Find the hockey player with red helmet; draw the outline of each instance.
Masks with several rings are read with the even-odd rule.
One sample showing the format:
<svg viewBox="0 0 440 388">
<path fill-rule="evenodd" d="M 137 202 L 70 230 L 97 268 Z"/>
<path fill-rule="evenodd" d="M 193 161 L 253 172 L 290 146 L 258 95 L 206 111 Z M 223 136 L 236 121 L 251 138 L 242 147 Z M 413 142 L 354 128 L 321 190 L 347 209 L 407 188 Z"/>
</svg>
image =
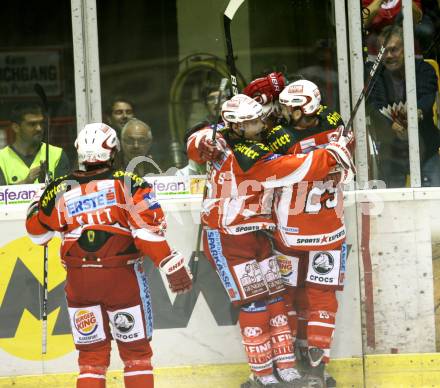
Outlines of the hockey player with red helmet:
<svg viewBox="0 0 440 388">
<path fill-rule="evenodd" d="M 321 149 L 302 156 L 291 155 L 281 156 L 272 153 L 261 141 L 264 127 L 262 106 L 248 96 L 239 94 L 223 104 L 221 113 L 226 126 L 217 135 L 217 144 L 212 144 L 212 129 L 206 128 L 192 134 L 189 138 L 187 147 L 189 157 L 199 163 L 212 161 L 207 183 L 208 189 L 202 207 L 202 222 L 204 226 L 204 246 L 205 254 L 214 266 L 233 304 L 240 307 L 239 322 L 245 350 L 252 373 L 251 379 L 241 387 L 263 386 L 282 387 L 273 373 L 274 365 L 282 382 L 292 382 L 301 378 L 296 369 L 284 300 L 281 295 L 284 291 L 276 258 L 272 253 L 270 240 L 260 231 L 274 229 L 271 207 L 272 193 L 270 189 L 306 180 L 323 179 L 341 157 L 341 149 Z"/>
<path fill-rule="evenodd" d="M 274 243 L 278 256 L 278 261 L 284 282 L 288 289 L 289 319 L 293 335 L 297 335 L 297 343 L 311 366 L 310 373 L 322 381 L 325 364 L 329 362 L 331 342 L 333 338 L 337 308 L 336 290 L 342 290 L 345 275 L 347 252 L 345 241 L 346 234 L 343 216 L 343 195 L 340 183 L 347 183 L 352 179 L 355 170 L 349 149 L 353 147 L 354 141 L 352 133 L 342 136 L 344 126 L 340 114 L 322 105 L 320 91 L 314 83 L 306 80 L 299 80 L 286 86 L 280 94 L 279 99 L 283 115 L 288 122 L 286 126 L 276 126 L 267 132 L 266 143 L 273 152 L 284 154 L 306 154 L 322 147 L 329 149 L 343 145 L 344 152 L 339 153 L 338 167 L 321 182 L 303 182 L 276 190 L 274 202 L 274 213 L 277 225 L 274 235 Z"/>
<path fill-rule="evenodd" d="M 77 380 L 77 388 L 102 388 L 106 386 L 105 377 L 109 365 L 112 333 L 117 343 L 120 355 L 124 364 L 124 385 L 129 388 L 145 387 L 150 388 L 154 386 L 151 361 L 152 353 L 150 342 L 153 328 L 151 299 L 149 295 L 148 282 L 143 270 L 141 257 L 147 256 L 166 274 L 170 289 L 176 293 L 187 292 L 192 286 L 191 274 L 186 266 L 183 256 L 169 247 L 164 235 L 166 225 L 163 211 L 157 201 L 152 187 L 141 178 L 129 172 L 113 170 L 112 166 L 119 144 L 115 130 L 103 123 L 87 124 L 78 135 L 75 145 L 77 149 L 79 163 L 83 170 L 74 172 L 50 183 L 41 195 L 34 199 L 28 210 L 26 227 L 30 237 L 36 244 L 46 245 L 56 232 L 60 232 L 62 241 L 60 256 L 67 273 L 65 289 L 74 342 L 79 354 L 79 374 Z"/>
</svg>

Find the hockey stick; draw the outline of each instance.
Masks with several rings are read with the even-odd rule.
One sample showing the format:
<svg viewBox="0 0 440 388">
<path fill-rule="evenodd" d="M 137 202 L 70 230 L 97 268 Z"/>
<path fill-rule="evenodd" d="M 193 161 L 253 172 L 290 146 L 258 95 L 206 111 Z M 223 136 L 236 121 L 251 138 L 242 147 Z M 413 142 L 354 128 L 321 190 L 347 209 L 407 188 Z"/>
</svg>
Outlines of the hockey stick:
<svg viewBox="0 0 440 388">
<path fill-rule="evenodd" d="M 44 245 L 43 266 L 43 288 L 42 313 L 42 354 L 46 354 L 47 350 L 47 322 L 48 300 L 48 257 L 49 253 L 47 244 Z M 43 109 L 47 119 L 45 134 L 46 147 L 45 164 L 45 185 L 47 186 L 51 180 L 49 168 L 49 141 L 50 119 L 48 100 L 45 92 L 43 88 L 40 84 L 36 83 L 34 86 L 34 90 L 40 99 L 43 106 Z"/>
<path fill-rule="evenodd" d="M 216 120 L 212 136 L 212 141 L 215 146 L 216 142 L 216 135 L 218 127 L 218 124 L 220 116 L 221 102 L 228 82 L 228 78 L 223 78 L 220 83 L 218 93 L 219 91 L 218 99 L 216 103 L 215 114 L 215 118 Z M 202 233 L 202 222 L 199 225 L 196 243 L 196 249 L 193 257 L 192 268 L 193 278 L 196 282 L 197 275 L 199 256 L 200 258 L 200 252 Z M 203 196 L 203 200 L 205 200 L 207 193 L 207 186 L 205 182 Z M 208 179 L 209 171 L 209 167 L 206 176 L 206 180 Z"/>
<path fill-rule="evenodd" d="M 226 60 L 230 73 L 232 92 L 233 95 L 237 95 L 239 93 L 238 88 L 237 77 L 237 73 L 235 65 L 235 61 L 233 51 L 231 32 L 231 23 L 234 16 L 239 7 L 240 7 L 245 0 L 230 0 L 226 9 L 223 16 L 224 30 L 227 53 L 226 56 Z"/>
<path fill-rule="evenodd" d="M 371 92 L 373 88 L 374 84 L 377 79 L 375 76 L 377 73 L 377 71 L 381 66 L 383 62 L 386 44 L 388 43 L 388 38 L 382 45 L 377 56 L 369 73 L 369 76 L 350 115 L 350 117 L 343 131 L 342 135 L 346 136 L 353 124 L 354 119 L 356 115 L 361 103 L 364 98 L 367 99 Z"/>
</svg>

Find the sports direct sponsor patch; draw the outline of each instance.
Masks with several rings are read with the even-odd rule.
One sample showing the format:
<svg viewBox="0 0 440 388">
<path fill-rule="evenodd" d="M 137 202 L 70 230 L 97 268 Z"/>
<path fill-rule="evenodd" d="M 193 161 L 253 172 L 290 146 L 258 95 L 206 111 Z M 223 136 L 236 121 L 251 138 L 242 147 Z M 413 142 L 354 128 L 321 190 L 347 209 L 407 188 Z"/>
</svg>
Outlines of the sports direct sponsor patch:
<svg viewBox="0 0 440 388">
<path fill-rule="evenodd" d="M 106 336 L 104 331 L 102 315 L 100 305 L 92 306 L 77 308 L 68 307 L 72 331 L 75 344 L 80 345 L 95 343 L 105 340 Z"/>
<path fill-rule="evenodd" d="M 114 188 L 108 188 L 110 189 L 101 190 L 95 193 L 71 199 L 66 202 L 66 206 L 68 213 L 69 218 L 86 212 L 93 211 L 111 206 L 116 204 L 116 194 Z"/>
</svg>

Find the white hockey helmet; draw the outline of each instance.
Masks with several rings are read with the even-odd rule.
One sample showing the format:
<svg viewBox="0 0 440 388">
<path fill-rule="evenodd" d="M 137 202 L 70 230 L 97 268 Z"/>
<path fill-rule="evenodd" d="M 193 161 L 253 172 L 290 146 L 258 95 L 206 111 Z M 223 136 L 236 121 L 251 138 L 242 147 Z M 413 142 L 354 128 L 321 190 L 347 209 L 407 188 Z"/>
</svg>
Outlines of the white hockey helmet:
<svg viewBox="0 0 440 388">
<path fill-rule="evenodd" d="M 305 115 L 313 115 L 319 109 L 321 102 L 321 94 L 317 85 L 310 81 L 306 80 L 298 80 L 286 86 L 280 94 L 279 99 L 280 104 L 285 105 L 289 107 L 296 108 L 296 107 L 300 108 Z"/>
<path fill-rule="evenodd" d="M 221 112 L 223 120 L 228 123 L 242 123 L 246 121 L 253 120 L 259 118 L 263 115 L 263 110 L 262 105 L 249 96 L 242 94 L 237 94 L 230 99 L 223 103 Z"/>
<path fill-rule="evenodd" d="M 120 144 L 115 130 L 106 124 L 102 123 L 92 123 L 87 125 L 80 131 L 74 143 L 78 153 L 78 160 L 79 164 L 86 165 L 101 164 L 110 161 L 114 152 L 120 150 Z"/>
</svg>

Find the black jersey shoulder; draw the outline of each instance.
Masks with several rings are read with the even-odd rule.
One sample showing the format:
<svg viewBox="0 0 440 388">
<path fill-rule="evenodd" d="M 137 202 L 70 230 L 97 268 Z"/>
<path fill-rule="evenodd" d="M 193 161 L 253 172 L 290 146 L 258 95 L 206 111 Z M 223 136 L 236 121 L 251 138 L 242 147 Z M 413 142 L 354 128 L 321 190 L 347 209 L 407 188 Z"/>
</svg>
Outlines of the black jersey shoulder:
<svg viewBox="0 0 440 388">
<path fill-rule="evenodd" d="M 329 109 L 326 105 L 321 105 L 316 114 L 318 119 L 317 125 L 311 128 L 302 130 L 298 130 L 288 125 L 279 126 L 272 129 L 268 134 L 266 140 L 268 145 L 273 152 L 284 154 L 287 153 L 288 149 L 295 144 L 305 139 L 326 131 L 335 130 L 339 127 L 344 125 L 341 115 L 337 111 Z"/>
<path fill-rule="evenodd" d="M 259 160 L 263 157 L 271 152 L 269 148 L 264 144 L 260 142 L 256 141 L 246 140 L 242 140 L 232 145 L 232 150 L 237 161 L 240 167 L 243 171 L 247 171 Z"/>
<path fill-rule="evenodd" d="M 113 172 L 112 176 L 113 178 L 124 182 L 125 185 L 129 185 L 129 186 L 133 195 L 136 190 L 143 188 L 150 188 L 153 186 L 141 177 L 131 172 L 121 170 L 117 170 Z"/>
<path fill-rule="evenodd" d="M 76 186 L 72 174 L 67 175 L 63 176 L 57 178 L 48 185 L 45 189 L 40 199 L 39 207 L 46 215 L 50 215 L 55 205 L 57 197 L 70 190 L 74 186 Z"/>
<path fill-rule="evenodd" d="M 344 124 L 340 113 L 335 110 L 329 109 L 326 105 L 321 105 L 316 115 L 319 117 L 319 123 L 318 127 L 320 128 L 320 133 L 328 130 L 335 129 Z"/>
<path fill-rule="evenodd" d="M 270 150 L 275 153 L 282 154 L 286 154 L 292 145 L 296 143 L 295 137 L 295 133 L 286 126 L 278 125 L 270 130 L 267 134 L 265 141 Z"/>
</svg>

